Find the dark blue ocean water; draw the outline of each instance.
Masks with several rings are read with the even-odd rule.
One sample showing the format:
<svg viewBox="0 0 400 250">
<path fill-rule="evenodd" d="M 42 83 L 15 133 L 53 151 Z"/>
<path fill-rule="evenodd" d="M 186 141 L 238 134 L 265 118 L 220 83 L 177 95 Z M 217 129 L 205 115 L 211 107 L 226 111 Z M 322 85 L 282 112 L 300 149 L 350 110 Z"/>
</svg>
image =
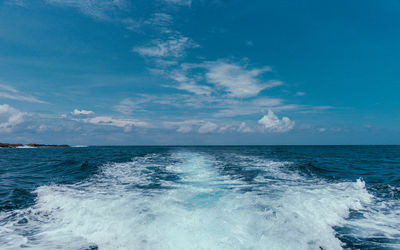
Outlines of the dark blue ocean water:
<svg viewBox="0 0 400 250">
<path fill-rule="evenodd" d="M 0 149 L 0 249 L 28 248 L 33 249 L 343 249 L 400 249 L 400 146 L 263 146 L 211 147 L 105 147 Z"/>
</svg>

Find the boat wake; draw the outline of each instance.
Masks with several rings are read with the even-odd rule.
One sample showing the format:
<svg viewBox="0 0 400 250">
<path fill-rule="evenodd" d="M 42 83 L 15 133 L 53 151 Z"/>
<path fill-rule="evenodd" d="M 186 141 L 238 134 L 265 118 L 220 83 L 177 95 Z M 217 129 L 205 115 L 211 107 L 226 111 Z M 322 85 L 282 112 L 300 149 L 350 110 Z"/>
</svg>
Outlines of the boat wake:
<svg viewBox="0 0 400 250">
<path fill-rule="evenodd" d="M 377 224 L 365 224 L 370 215 L 366 209 L 374 202 L 374 197 L 368 193 L 362 180 L 354 182 L 328 182 L 321 179 L 306 177 L 298 172 L 290 171 L 289 162 L 276 162 L 254 157 L 232 156 L 232 160 L 245 166 L 241 172 L 227 168 L 225 163 L 208 154 L 188 151 L 180 151 L 169 154 L 151 154 L 134 158 L 130 162 L 107 164 L 95 175 L 79 183 L 71 184 L 41 186 L 34 191 L 37 196 L 35 206 L 15 211 L 0 213 L 0 241 L 6 249 L 25 247 L 36 249 L 58 248 L 81 249 L 259 249 L 295 249 L 341 249 L 343 245 L 337 229 L 353 225 L 385 233 L 390 237 L 395 237 L 397 231 Z M 353 222 L 348 219 L 354 212 L 366 214 Z M 357 235 L 357 230 L 353 230 L 346 235 Z M 248 179 L 249 173 L 253 173 L 252 178 Z"/>
</svg>

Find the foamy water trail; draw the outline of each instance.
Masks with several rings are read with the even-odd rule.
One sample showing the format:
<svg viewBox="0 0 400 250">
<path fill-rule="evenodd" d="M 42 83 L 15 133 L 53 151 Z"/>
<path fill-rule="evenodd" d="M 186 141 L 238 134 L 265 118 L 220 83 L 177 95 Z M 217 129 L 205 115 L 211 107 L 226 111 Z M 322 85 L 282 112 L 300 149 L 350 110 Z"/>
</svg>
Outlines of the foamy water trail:
<svg viewBox="0 0 400 250">
<path fill-rule="evenodd" d="M 285 167 L 290 163 L 276 162 L 254 158 L 237 158 L 238 161 L 248 162 L 249 168 L 261 170 L 253 182 L 248 182 L 241 178 L 232 174 L 224 174 L 223 166 L 212 156 L 202 153 L 182 151 L 167 155 L 150 155 L 135 158 L 130 162 L 105 165 L 98 174 L 83 182 L 70 185 L 53 185 L 40 187 L 36 190 L 37 196 L 36 203 L 33 207 L 15 212 L 1 214 L 0 221 L 4 221 L 7 216 L 12 219 L 2 225 L 0 232 L 1 242 L 9 242 L 3 248 L 8 249 L 26 247 L 37 249 L 93 249 L 97 247 L 103 249 L 342 249 L 342 243 L 337 237 L 334 227 L 346 225 L 350 210 L 362 210 L 371 203 L 373 198 L 367 191 L 363 181 L 330 183 L 320 180 L 308 179 L 295 172 L 291 172 Z"/>
</svg>

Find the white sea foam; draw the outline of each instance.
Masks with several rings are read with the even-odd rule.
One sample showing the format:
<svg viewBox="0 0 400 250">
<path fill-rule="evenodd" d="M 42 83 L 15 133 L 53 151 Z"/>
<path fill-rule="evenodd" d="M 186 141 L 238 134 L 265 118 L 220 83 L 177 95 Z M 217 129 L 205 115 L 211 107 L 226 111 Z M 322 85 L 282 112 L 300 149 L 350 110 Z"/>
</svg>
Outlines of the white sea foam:
<svg viewBox="0 0 400 250">
<path fill-rule="evenodd" d="M 95 244 L 101 249 L 321 249 L 342 249 L 341 242 L 336 238 L 333 226 L 345 225 L 350 209 L 360 210 L 372 202 L 373 197 L 368 193 L 362 180 L 354 182 L 329 183 L 318 180 L 310 181 L 297 175 L 291 179 L 283 168 L 286 163 L 256 160 L 255 168 L 263 168 L 268 177 L 262 174 L 256 180 L 257 192 L 243 192 L 242 187 L 250 184 L 223 174 L 215 159 L 207 155 L 189 152 L 178 152 L 171 156 L 176 162 L 164 165 L 151 160 L 162 156 L 156 155 L 136 158 L 131 162 L 105 165 L 100 173 L 87 181 L 72 185 L 53 185 L 40 187 L 36 190 L 37 196 L 36 204 L 31 208 L 16 212 L 18 219 L 4 225 L 0 229 L 1 242 L 9 242 L 3 247 L 12 249 L 24 246 L 36 249 L 81 249 Z M 142 187 L 153 184 L 160 168 L 171 174 L 180 175 L 180 181 L 170 181 L 158 179 L 161 189 L 147 189 Z M 21 225 L 15 222 L 23 218 L 27 219 L 28 223 Z M 271 176 L 280 181 L 271 183 L 267 180 Z M 0 221 L 11 214 L 2 213 Z M 23 231 L 33 233 L 23 236 Z"/>
</svg>

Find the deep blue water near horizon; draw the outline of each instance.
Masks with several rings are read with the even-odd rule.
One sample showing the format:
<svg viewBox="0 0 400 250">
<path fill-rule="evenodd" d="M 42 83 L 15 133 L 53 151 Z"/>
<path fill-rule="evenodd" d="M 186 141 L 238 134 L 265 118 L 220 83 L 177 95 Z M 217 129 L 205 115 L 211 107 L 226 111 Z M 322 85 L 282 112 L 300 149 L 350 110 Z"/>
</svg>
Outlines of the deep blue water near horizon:
<svg viewBox="0 0 400 250">
<path fill-rule="evenodd" d="M 0 149 L 0 249 L 260 249 L 400 249 L 400 146 L 162 146 L 93 146 L 74 148 L 30 148 Z"/>
</svg>

